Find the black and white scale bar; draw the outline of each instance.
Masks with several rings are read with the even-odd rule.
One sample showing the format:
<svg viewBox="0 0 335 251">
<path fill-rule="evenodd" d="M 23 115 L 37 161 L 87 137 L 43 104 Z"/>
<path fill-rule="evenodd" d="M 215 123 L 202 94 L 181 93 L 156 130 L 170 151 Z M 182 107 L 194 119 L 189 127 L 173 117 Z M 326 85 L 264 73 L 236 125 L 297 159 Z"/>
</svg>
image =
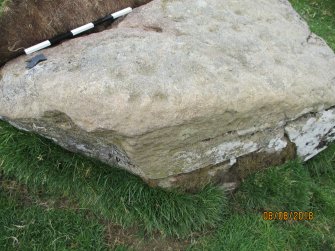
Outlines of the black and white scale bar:
<svg viewBox="0 0 335 251">
<path fill-rule="evenodd" d="M 132 8 L 129 7 L 127 8 L 119 11 L 105 17 L 97 20 L 95 21 L 79 27 L 63 34 L 61 34 L 57 36 L 45 41 L 28 48 L 24 50 L 27 55 L 45 48 L 58 43 L 65 39 L 68 39 L 73 37 L 84 32 L 93 28 L 96 26 L 101 24 L 107 21 L 112 21 L 120 17 L 128 14 L 132 12 Z"/>
</svg>

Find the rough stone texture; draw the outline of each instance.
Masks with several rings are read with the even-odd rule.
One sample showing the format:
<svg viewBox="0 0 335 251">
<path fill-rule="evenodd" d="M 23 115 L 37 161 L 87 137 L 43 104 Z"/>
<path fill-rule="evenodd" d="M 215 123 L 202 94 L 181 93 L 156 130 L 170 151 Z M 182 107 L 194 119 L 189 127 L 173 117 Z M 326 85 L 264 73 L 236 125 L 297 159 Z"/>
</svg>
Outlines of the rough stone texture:
<svg viewBox="0 0 335 251">
<path fill-rule="evenodd" d="M 314 35 L 286 0 L 225 1 L 185 0 L 180 1 L 155 0 L 137 9 L 114 29 L 65 42 L 59 46 L 43 51 L 49 60 L 41 63 L 31 70 L 25 70 L 25 56 L 9 62 L 1 71 L 0 90 L 0 115 L 18 128 L 34 131 L 53 140 L 65 148 L 98 158 L 110 164 L 116 164 L 140 176 L 150 184 L 166 187 L 196 188 L 210 181 L 221 181 L 228 187 L 234 187 L 237 181 L 253 170 L 281 163 L 294 157 L 296 153 L 304 159 L 312 157 L 334 139 L 335 113 L 335 55 L 322 39 Z"/>
</svg>

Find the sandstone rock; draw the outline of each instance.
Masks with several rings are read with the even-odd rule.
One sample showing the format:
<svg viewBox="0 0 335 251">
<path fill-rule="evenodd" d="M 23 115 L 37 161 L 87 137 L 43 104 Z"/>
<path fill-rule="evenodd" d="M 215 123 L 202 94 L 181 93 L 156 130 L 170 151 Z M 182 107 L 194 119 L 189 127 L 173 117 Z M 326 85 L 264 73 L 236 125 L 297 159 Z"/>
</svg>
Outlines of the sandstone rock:
<svg viewBox="0 0 335 251">
<path fill-rule="evenodd" d="M 65 148 L 97 158 L 112 165 L 116 164 L 125 169 L 140 176 L 150 184 L 166 187 L 196 188 L 210 181 L 221 181 L 228 187 L 234 187 L 237 181 L 252 171 L 293 158 L 296 153 L 304 159 L 312 157 L 334 139 L 335 113 L 335 55 L 322 39 L 311 33 L 307 25 L 292 8 L 286 0 L 253 1 L 189 0 L 155 0 L 137 9 L 114 29 L 72 40 L 44 51 L 48 59 L 31 70 L 25 70 L 25 57 L 20 57 L 6 64 L 1 71 L 0 90 L 0 116 L 19 128 L 36 132 L 51 139 Z"/>
</svg>

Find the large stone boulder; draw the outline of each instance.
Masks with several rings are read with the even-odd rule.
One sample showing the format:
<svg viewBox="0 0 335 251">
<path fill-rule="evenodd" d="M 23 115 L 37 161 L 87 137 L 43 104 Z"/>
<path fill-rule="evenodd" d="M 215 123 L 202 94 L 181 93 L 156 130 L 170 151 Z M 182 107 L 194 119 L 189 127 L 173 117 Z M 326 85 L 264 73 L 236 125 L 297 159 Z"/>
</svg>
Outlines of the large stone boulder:
<svg viewBox="0 0 335 251">
<path fill-rule="evenodd" d="M 150 184 L 168 188 L 173 187 L 196 188 L 210 181 L 221 182 L 227 187 L 234 187 L 238 181 L 254 170 L 281 163 L 298 155 L 306 161 L 327 146 L 335 137 L 335 55 L 322 39 L 311 33 L 307 25 L 292 8 L 287 0 L 250 1 L 220 0 L 155 0 L 131 13 L 114 29 L 71 40 L 55 47 L 43 51 L 48 59 L 30 70 L 25 69 L 26 56 L 19 57 L 5 65 L 1 70 L 0 91 L 0 114 L 3 119 L 22 129 L 32 131 L 51 139 L 64 148 L 94 157 L 112 165 L 117 165 L 140 176 Z"/>
</svg>

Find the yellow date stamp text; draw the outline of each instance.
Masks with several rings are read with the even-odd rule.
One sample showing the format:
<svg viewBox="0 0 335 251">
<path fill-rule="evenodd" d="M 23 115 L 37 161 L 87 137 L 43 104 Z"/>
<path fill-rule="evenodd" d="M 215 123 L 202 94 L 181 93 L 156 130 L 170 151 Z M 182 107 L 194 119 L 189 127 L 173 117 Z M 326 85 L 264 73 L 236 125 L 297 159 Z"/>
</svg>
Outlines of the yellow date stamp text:
<svg viewBox="0 0 335 251">
<path fill-rule="evenodd" d="M 314 219 L 314 213 L 309 211 L 264 211 L 263 214 L 263 219 L 266 220 L 272 220 L 291 221 L 309 221 Z"/>
</svg>

